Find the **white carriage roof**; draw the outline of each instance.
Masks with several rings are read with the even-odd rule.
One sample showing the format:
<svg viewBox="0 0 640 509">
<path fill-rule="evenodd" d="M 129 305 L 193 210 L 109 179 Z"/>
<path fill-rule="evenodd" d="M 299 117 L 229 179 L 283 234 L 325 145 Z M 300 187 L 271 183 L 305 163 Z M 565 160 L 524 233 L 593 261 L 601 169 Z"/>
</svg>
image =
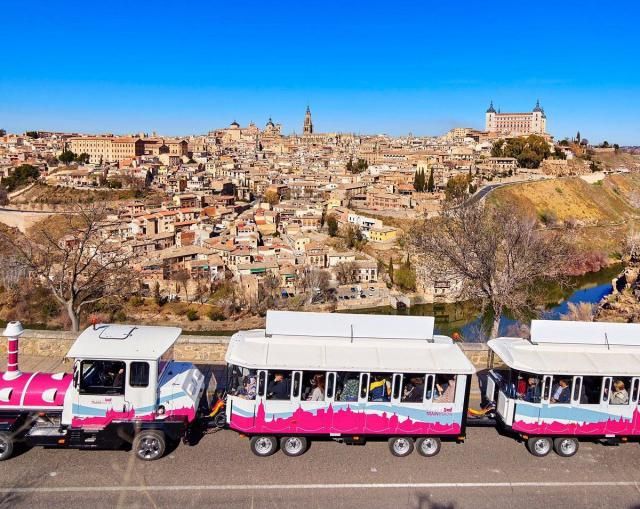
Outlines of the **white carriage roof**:
<svg viewBox="0 0 640 509">
<path fill-rule="evenodd" d="M 640 324 L 601 322 L 559 321 L 554 320 L 533 320 L 531 326 L 531 342 L 539 344 L 544 343 L 562 344 L 601 345 L 630 345 L 640 346 Z"/>
<path fill-rule="evenodd" d="M 266 335 L 271 337 L 275 335 L 337 337 L 369 338 L 417 339 L 432 340 L 434 333 L 434 317 L 374 315 L 337 313 L 269 311 L 267 313 L 266 324 Z"/>
<path fill-rule="evenodd" d="M 392 318 L 394 323 L 411 318 L 407 323 L 420 324 L 420 331 L 428 330 L 433 323 L 433 318 L 407 317 L 383 317 L 376 315 L 339 315 L 341 320 L 332 320 L 337 315 L 316 313 L 277 313 L 278 321 L 274 323 L 270 313 L 267 317 L 267 328 L 240 332 L 232 336 L 226 356 L 227 363 L 254 369 L 264 369 L 340 371 L 440 373 L 471 374 L 475 372 L 472 364 L 451 339 L 444 336 L 433 336 L 432 332 L 426 335 L 409 327 L 398 325 L 395 329 L 388 324 L 383 325 L 381 318 Z M 284 323 L 283 318 L 296 314 L 293 323 Z M 349 324 L 350 317 L 358 317 L 353 323 Z M 340 323 L 348 325 L 348 329 L 340 328 Z M 370 336 L 365 336 L 363 330 L 372 332 Z M 313 316 L 308 321 L 304 320 L 307 315 Z M 325 317 L 325 322 L 320 322 L 319 317 Z M 367 323 L 367 318 L 374 318 L 371 323 Z M 351 336 L 351 324 L 355 335 Z"/>
<path fill-rule="evenodd" d="M 601 345 L 568 343 L 562 344 L 534 344 L 527 340 L 519 338 L 499 338 L 488 341 L 488 345 L 510 368 L 538 374 L 596 375 L 629 376 L 640 376 L 640 346 L 616 345 Z"/>
<path fill-rule="evenodd" d="M 177 327 L 99 324 L 94 327 L 90 327 L 80 334 L 68 352 L 67 357 L 85 359 L 143 360 L 157 360 L 172 346 L 181 334 L 181 329 Z"/>
</svg>

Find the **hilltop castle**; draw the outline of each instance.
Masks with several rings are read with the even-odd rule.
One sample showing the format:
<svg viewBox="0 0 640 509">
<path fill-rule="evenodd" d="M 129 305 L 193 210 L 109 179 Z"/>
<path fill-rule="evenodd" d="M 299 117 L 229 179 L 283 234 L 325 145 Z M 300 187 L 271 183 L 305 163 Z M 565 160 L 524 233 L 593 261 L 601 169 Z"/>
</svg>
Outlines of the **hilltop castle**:
<svg viewBox="0 0 640 509">
<path fill-rule="evenodd" d="M 542 135 L 546 134 L 546 115 L 538 100 L 531 113 L 504 113 L 495 110 L 492 101 L 486 112 L 486 125 L 485 130 L 490 133 L 496 133 L 517 136 L 521 135 L 538 134 Z"/>
</svg>

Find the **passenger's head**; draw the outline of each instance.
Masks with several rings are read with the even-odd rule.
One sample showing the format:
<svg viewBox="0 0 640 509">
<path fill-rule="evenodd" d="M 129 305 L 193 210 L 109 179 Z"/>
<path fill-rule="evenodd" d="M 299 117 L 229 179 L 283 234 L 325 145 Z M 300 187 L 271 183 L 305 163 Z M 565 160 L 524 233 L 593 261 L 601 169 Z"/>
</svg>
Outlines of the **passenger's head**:
<svg viewBox="0 0 640 509">
<path fill-rule="evenodd" d="M 536 386 L 538 382 L 537 378 L 533 377 L 529 377 L 528 380 L 528 384 L 534 386 L 535 384 Z"/>
<path fill-rule="evenodd" d="M 278 382 L 283 381 L 284 377 L 283 373 L 277 372 L 274 375 L 274 381 Z"/>
<path fill-rule="evenodd" d="M 559 385 L 564 388 L 569 386 L 569 381 L 566 379 L 560 379 L 559 381 Z"/>
<path fill-rule="evenodd" d="M 323 389 L 325 385 L 325 376 L 322 374 L 317 374 L 316 376 L 315 374 L 313 381 L 315 386 L 320 388 Z"/>
<path fill-rule="evenodd" d="M 621 380 L 615 380 L 613 384 L 614 388 L 616 391 L 620 391 L 625 390 L 625 385 L 623 381 Z"/>
</svg>

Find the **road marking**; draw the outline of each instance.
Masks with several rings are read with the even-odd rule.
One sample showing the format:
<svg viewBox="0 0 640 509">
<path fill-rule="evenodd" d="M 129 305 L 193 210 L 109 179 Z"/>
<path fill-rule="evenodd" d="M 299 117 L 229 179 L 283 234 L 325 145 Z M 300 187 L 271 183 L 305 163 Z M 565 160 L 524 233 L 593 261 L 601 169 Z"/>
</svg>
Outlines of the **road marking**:
<svg viewBox="0 0 640 509">
<path fill-rule="evenodd" d="M 346 483 L 324 484 L 300 484 L 208 485 L 201 485 L 115 486 L 100 486 L 38 487 L 0 487 L 0 493 L 54 493 L 77 492 L 145 492 L 149 491 L 160 492 L 183 491 L 252 491 L 275 490 L 316 490 L 367 489 L 448 488 L 538 488 L 561 487 L 634 487 L 640 490 L 640 481 L 614 481 L 538 482 L 528 481 L 526 482 L 465 482 L 423 483 Z"/>
</svg>

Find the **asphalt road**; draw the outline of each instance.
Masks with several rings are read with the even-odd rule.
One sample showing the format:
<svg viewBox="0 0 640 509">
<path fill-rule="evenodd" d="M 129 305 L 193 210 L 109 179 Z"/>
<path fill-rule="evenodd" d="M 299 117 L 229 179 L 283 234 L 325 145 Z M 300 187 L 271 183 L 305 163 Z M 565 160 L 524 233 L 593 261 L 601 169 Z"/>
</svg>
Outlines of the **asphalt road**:
<svg viewBox="0 0 640 509">
<path fill-rule="evenodd" d="M 290 507 L 319 508 L 427 508 L 432 509 L 516 507 L 520 509 L 530 507 L 615 507 L 640 508 L 639 444 L 635 443 L 613 447 L 583 442 L 575 458 L 564 459 L 552 454 L 545 458 L 534 458 L 520 443 L 501 437 L 492 428 L 468 429 L 468 441 L 464 444 L 444 443 L 440 456 L 425 459 L 416 453 L 406 458 L 394 458 L 389 452 L 386 443 L 369 443 L 364 446 L 349 446 L 333 442 L 313 442 L 307 454 L 297 458 L 289 458 L 280 453 L 268 458 L 257 458 L 250 452 L 248 440 L 228 430 L 205 436 L 197 446 L 181 445 L 159 461 L 147 463 L 137 460 L 126 451 L 29 450 L 0 465 L 0 508 L 41 507 L 179 507 L 269 508 Z"/>
</svg>

